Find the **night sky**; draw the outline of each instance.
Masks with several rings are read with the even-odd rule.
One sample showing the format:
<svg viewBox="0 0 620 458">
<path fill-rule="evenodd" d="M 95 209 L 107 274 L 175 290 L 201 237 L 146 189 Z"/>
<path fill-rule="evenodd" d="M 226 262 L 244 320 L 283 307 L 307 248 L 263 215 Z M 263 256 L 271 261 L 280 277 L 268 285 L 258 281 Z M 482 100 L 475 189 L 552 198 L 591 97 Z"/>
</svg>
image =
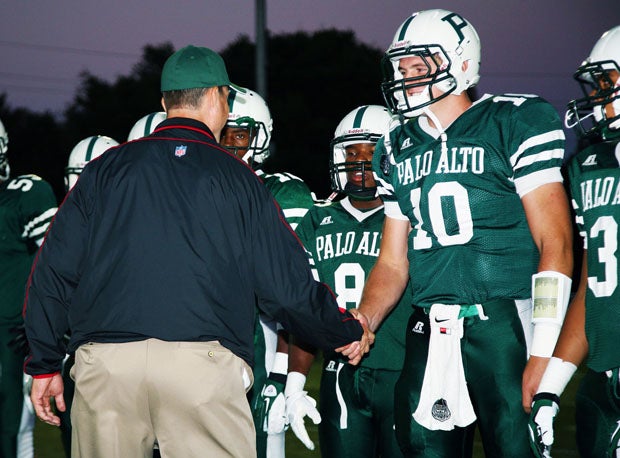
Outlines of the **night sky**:
<svg viewBox="0 0 620 458">
<path fill-rule="evenodd" d="M 140 59 L 144 45 L 171 41 L 177 49 L 188 44 L 207 46 L 219 51 L 241 35 L 255 36 L 254 0 L 190 0 L 161 1 L 111 0 L 51 1 L 43 0 L 5 0 L 0 7 L 0 93 L 6 93 L 9 106 L 59 114 L 74 97 L 80 71 L 85 70 L 111 82 L 117 75 L 127 75 Z M 526 93 L 540 95 L 552 103 L 562 117 L 567 101 L 580 95 L 578 86 L 571 75 L 604 31 L 620 23 L 620 0 L 591 2 L 584 0 L 446 0 L 442 2 L 393 0 L 267 0 L 267 28 L 274 34 L 303 30 L 309 32 L 326 28 L 354 30 L 359 40 L 382 50 L 387 48 L 397 27 L 414 11 L 432 8 L 443 8 L 459 13 L 472 23 L 480 36 L 482 44 L 481 80 L 478 86 L 478 93 Z M 570 141 L 573 133 L 567 132 Z"/>
</svg>

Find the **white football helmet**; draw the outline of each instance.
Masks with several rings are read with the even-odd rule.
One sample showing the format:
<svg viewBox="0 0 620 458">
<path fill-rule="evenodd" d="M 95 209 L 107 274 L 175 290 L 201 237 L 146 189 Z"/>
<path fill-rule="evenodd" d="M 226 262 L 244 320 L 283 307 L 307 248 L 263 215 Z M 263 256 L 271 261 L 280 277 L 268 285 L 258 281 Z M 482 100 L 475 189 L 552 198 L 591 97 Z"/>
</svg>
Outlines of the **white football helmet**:
<svg viewBox="0 0 620 458">
<path fill-rule="evenodd" d="M 364 143 L 375 144 L 383 135 L 388 135 L 392 118 L 388 109 L 378 105 L 365 105 L 357 108 L 346 115 L 338 125 L 335 131 L 334 138 L 331 143 L 332 155 L 330 159 L 330 173 L 333 192 L 343 192 L 355 198 L 364 199 L 373 199 L 376 195 L 376 186 L 368 187 L 365 181 L 365 172 L 372 170 L 372 161 L 346 161 L 346 147 L 355 144 Z M 354 186 L 348 182 L 347 175 L 353 172 L 362 172 L 362 186 Z"/>
<path fill-rule="evenodd" d="M 620 26 L 616 26 L 604 33 L 595 45 L 589 56 L 580 66 L 574 74 L 574 79 L 579 83 L 583 93 L 583 97 L 569 102 L 564 124 L 570 128 L 576 128 L 577 133 L 583 137 L 599 137 L 605 139 L 616 136 L 620 134 L 620 76 L 617 76 L 614 83 L 610 74 L 613 70 L 620 73 Z"/>
<path fill-rule="evenodd" d="M 88 137 L 80 141 L 72 150 L 69 156 L 68 163 L 65 169 L 65 185 L 67 192 L 74 186 L 87 163 L 99 156 L 110 148 L 118 145 L 119 143 L 110 137 L 97 135 Z"/>
<path fill-rule="evenodd" d="M 408 117 L 419 115 L 425 107 L 451 94 L 458 95 L 477 84 L 479 80 L 480 57 L 481 49 L 479 36 L 473 26 L 460 15 L 443 9 L 433 9 L 414 13 L 397 30 L 393 40 L 382 60 L 383 80 L 381 87 L 387 105 L 393 113 L 399 113 Z M 406 57 L 420 57 L 427 69 L 426 75 L 405 78 L 399 71 L 399 60 Z M 417 88 L 423 88 L 422 92 L 412 95 L 407 95 L 407 89 Z M 433 94 L 432 88 L 438 88 L 441 94 Z"/>
<path fill-rule="evenodd" d="M 231 86 L 228 99 L 229 109 L 228 120 L 225 127 L 239 128 L 239 127 L 248 129 L 250 133 L 250 143 L 247 151 L 242 159 L 251 166 L 258 167 L 269 157 L 270 153 L 269 148 L 273 123 L 268 106 L 262 97 L 255 92 L 248 89 L 237 86 Z M 224 146 L 229 150 L 235 154 L 238 149 L 243 149 L 238 147 Z"/>
<path fill-rule="evenodd" d="M 139 119 L 134 125 L 130 131 L 127 141 L 130 141 L 147 136 L 151 134 L 159 124 L 167 118 L 166 112 L 155 112 L 147 115 Z"/>
<path fill-rule="evenodd" d="M 5 181 L 9 178 L 10 174 L 10 166 L 9 166 L 7 153 L 8 149 L 8 134 L 2 122 L 0 120 L 0 182 Z"/>
</svg>

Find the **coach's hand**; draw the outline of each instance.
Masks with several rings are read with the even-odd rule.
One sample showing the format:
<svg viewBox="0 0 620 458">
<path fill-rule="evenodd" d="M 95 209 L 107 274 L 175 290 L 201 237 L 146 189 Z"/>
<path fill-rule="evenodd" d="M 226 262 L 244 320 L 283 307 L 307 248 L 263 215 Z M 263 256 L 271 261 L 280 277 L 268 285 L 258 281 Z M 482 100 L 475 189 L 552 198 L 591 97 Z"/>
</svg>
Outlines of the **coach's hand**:
<svg viewBox="0 0 620 458">
<path fill-rule="evenodd" d="M 349 358 L 349 364 L 358 365 L 362 358 L 369 350 L 375 339 L 375 334 L 370 330 L 367 319 L 358 309 L 350 309 L 348 310 L 358 321 L 363 329 L 363 334 L 360 340 L 339 348 L 335 349 L 335 351 Z"/>
<path fill-rule="evenodd" d="M 321 422 L 321 417 L 316 407 L 316 402 L 312 397 L 308 396 L 306 391 L 303 391 L 306 377 L 302 374 L 298 372 L 289 372 L 285 389 L 286 409 L 289 424 L 295 435 L 309 450 L 314 450 L 315 446 L 313 442 L 310 438 L 304 424 L 304 417 L 308 416 L 316 426 Z"/>
<path fill-rule="evenodd" d="M 551 449 L 554 439 L 553 422 L 559 411 L 559 397 L 555 394 L 543 392 L 535 395 L 534 397 L 528 425 L 529 432 L 530 446 L 536 458 L 551 458 Z"/>
<path fill-rule="evenodd" d="M 63 395 L 64 387 L 63 381 L 59 372 L 50 377 L 42 378 L 34 378 L 31 391 L 31 400 L 37 416 L 43 421 L 51 425 L 60 426 L 60 418 L 54 414 L 50 400 L 52 398 L 55 400 L 56 408 L 63 413 L 66 409 Z"/>
</svg>

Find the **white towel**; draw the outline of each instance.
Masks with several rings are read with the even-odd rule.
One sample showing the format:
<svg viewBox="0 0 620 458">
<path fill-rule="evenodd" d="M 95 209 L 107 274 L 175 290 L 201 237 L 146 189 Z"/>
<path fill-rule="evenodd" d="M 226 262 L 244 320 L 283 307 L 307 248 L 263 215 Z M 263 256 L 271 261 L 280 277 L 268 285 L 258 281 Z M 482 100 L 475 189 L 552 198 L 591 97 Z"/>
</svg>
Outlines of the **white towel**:
<svg viewBox="0 0 620 458">
<path fill-rule="evenodd" d="M 475 422 L 476 416 L 469 395 L 465 378 L 461 354 L 460 340 L 463 335 L 463 318 L 459 319 L 460 305 L 433 304 L 429 313 L 431 331 L 427 361 L 419 404 L 413 416 L 419 424 L 430 430 L 452 430 L 455 426 L 463 427 Z"/>
</svg>

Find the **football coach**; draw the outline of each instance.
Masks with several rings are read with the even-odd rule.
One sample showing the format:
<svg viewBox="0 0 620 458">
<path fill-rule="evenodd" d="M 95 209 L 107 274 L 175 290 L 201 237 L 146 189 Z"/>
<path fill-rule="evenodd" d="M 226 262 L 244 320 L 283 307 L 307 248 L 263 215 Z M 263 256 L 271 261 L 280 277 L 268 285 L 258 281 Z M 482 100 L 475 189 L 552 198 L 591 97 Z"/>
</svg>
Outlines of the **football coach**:
<svg viewBox="0 0 620 458">
<path fill-rule="evenodd" d="M 115 147 L 89 163 L 59 209 L 37 257 L 27 287 L 24 316 L 31 352 L 24 369 L 34 377 L 31 398 L 40 419 L 56 426 L 61 422 L 52 409 L 51 397 L 60 411 L 65 409 L 60 368 L 66 352 L 75 352 L 76 362 L 71 374 L 76 384 L 71 416 L 73 426 L 72 457 L 150 457 L 156 442 L 163 457 L 255 457 L 254 426 L 245 392 L 251 387 L 255 305 L 294 334 L 320 348 L 340 350 L 355 365 L 374 340 L 363 316 L 339 309 L 330 289 L 313 279 L 305 253 L 267 189 L 249 167 L 217 144 L 228 114 L 227 98 L 230 83 L 223 59 L 209 48 L 188 46 L 174 53 L 165 63 L 161 77 L 162 103 L 168 118 L 149 136 Z M 71 333 L 67 349 L 62 339 L 66 333 Z"/>
</svg>

